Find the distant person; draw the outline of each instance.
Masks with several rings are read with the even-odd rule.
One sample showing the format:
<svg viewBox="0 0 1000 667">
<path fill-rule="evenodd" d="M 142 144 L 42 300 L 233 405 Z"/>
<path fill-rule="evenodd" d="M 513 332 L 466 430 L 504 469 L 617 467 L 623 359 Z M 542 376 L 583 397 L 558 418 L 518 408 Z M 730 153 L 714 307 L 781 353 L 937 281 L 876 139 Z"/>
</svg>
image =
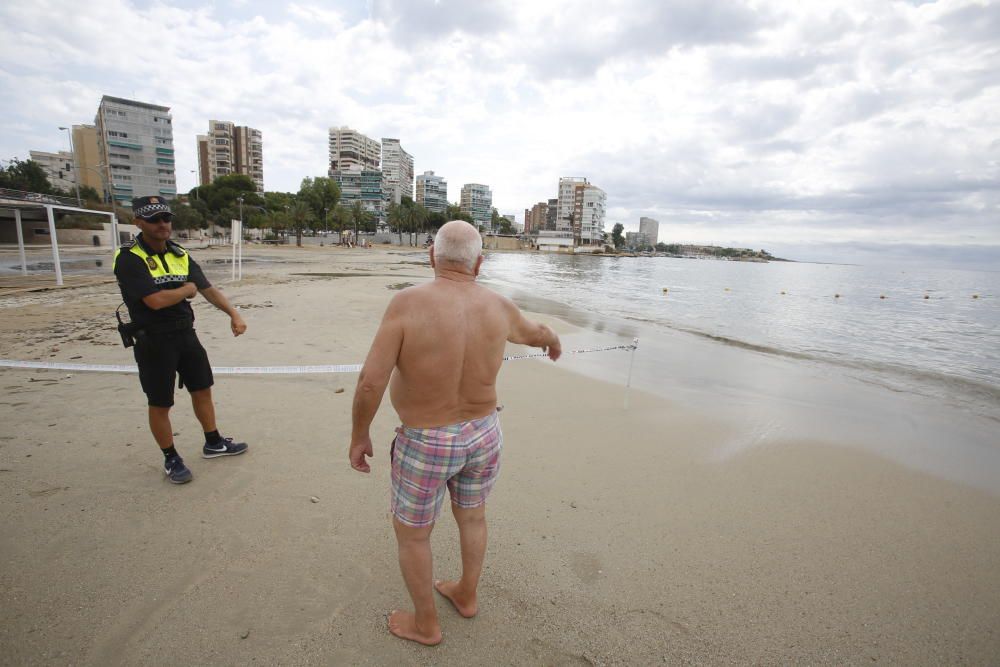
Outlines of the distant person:
<svg viewBox="0 0 1000 667">
<path fill-rule="evenodd" d="M 166 200 L 160 197 L 139 197 L 132 200 L 133 213 L 141 234 L 122 246 L 115 255 L 114 268 L 123 299 L 130 315 L 135 357 L 139 370 L 139 380 L 148 400 L 148 416 L 150 429 L 164 456 L 164 473 L 171 483 L 182 484 L 191 481 L 192 474 L 175 448 L 169 413 L 174 403 L 174 382 L 177 375 L 190 394 L 195 414 L 204 431 L 205 441 L 202 451 L 204 459 L 244 454 L 248 448 L 247 444 L 222 437 L 217 429 L 215 411 L 211 390 L 214 380 L 208 357 L 195 332 L 193 311 L 189 302 L 199 291 L 214 306 L 229 315 L 232 334 L 237 337 L 246 331 L 246 323 L 221 292 L 210 284 L 200 267 L 184 248 L 170 240 L 173 215 Z"/>
<path fill-rule="evenodd" d="M 429 252 L 434 281 L 399 292 L 389 304 L 358 379 L 353 406 L 353 426 L 349 457 L 353 469 L 366 473 L 371 470 L 366 458 L 374 455 L 369 429 L 387 387 L 402 424 L 397 430 L 390 451 L 392 485 L 391 504 L 401 570 L 416 612 L 395 610 L 389 616 L 389 631 L 400 637 L 433 646 L 442 640 L 433 594 L 434 589 L 449 600 L 463 617 L 473 617 L 478 611 L 477 590 L 488 540 L 484 506 L 499 472 L 502 440 L 495 385 L 507 341 L 544 348 L 553 361 L 561 355 L 560 339 L 548 326 L 528 321 L 511 301 L 476 283 L 483 257 L 480 232 L 464 221 L 451 221 L 443 226 Z M 460 536 L 463 570 L 459 580 L 432 581 L 430 535 L 448 489 Z"/>
</svg>

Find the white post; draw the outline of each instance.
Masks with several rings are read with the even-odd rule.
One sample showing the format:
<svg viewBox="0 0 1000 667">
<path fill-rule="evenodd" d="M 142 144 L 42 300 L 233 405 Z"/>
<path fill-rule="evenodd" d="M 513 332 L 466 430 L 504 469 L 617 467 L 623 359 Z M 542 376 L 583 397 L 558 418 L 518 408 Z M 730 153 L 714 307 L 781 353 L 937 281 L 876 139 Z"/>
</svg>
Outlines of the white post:
<svg viewBox="0 0 1000 667">
<path fill-rule="evenodd" d="M 232 274 L 232 281 L 236 281 L 236 254 L 237 250 L 236 245 L 236 238 L 235 229 L 239 221 L 232 220 L 231 223 L 232 256 L 231 264 Z"/>
<path fill-rule="evenodd" d="M 44 205 L 47 213 L 53 256 L 57 286 L 63 286 L 63 279 L 60 262 L 53 206 L 51 205 Z"/>
<path fill-rule="evenodd" d="M 14 210 L 18 243 L 19 254 L 21 266 L 21 272 L 23 276 L 27 276 L 26 258 L 22 227 L 22 223 L 20 210 L 15 208 Z"/>
<path fill-rule="evenodd" d="M 113 257 L 118 248 L 119 243 L 119 239 L 117 217 L 114 210 L 110 213 L 111 223 L 110 231 L 111 235 L 111 245 L 112 257 Z M 114 209 L 113 204 L 112 207 Z"/>
<path fill-rule="evenodd" d="M 238 278 L 241 282 L 242 278 L 242 253 L 243 245 L 242 224 L 241 220 L 239 232 L 240 231 L 238 243 Z"/>
<path fill-rule="evenodd" d="M 628 410 L 629 404 L 629 392 L 631 380 L 635 351 L 638 345 L 638 338 L 634 338 L 632 344 L 632 349 L 630 353 L 630 360 L 625 392 L 624 399 L 624 409 Z"/>
</svg>

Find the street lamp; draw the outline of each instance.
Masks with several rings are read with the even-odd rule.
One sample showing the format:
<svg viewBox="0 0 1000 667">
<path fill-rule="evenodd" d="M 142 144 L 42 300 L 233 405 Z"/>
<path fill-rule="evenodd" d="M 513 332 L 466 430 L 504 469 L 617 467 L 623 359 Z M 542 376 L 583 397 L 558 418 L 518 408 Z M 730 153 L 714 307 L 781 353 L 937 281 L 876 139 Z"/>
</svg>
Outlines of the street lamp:
<svg viewBox="0 0 1000 667">
<path fill-rule="evenodd" d="M 198 191 L 200 187 L 200 183 L 193 188 L 193 189 L 195 193 L 196 200 L 200 199 L 199 198 L 199 193 Z M 190 173 L 194 174 L 197 172 L 194 170 L 190 170 L 189 169 Z"/>
<path fill-rule="evenodd" d="M 73 145 L 71 130 L 69 127 L 64 127 L 60 126 L 59 129 L 66 131 L 69 138 L 69 142 L 73 168 L 74 168 L 74 180 L 78 207 L 82 207 L 82 203 L 79 188 L 79 169 L 77 168 L 77 164 L 75 152 Z"/>
<path fill-rule="evenodd" d="M 328 236 L 329 232 L 328 227 L 328 213 L 329 209 L 328 207 L 324 207 L 324 231 L 326 236 Z"/>
</svg>

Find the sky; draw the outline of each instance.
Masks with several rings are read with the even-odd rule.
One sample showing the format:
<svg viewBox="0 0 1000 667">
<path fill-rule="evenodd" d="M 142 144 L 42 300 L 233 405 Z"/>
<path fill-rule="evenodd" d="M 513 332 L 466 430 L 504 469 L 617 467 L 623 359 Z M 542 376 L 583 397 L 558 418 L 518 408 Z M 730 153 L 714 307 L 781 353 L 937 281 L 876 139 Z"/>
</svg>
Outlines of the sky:
<svg viewBox="0 0 1000 667">
<path fill-rule="evenodd" d="M 448 180 L 450 201 L 457 201 L 463 183 L 489 184 L 495 208 L 523 220 L 523 209 L 555 196 L 560 176 L 582 176 L 607 192 L 606 232 L 617 222 L 636 231 L 640 215 L 660 220 L 660 241 L 762 248 L 783 257 L 830 262 L 900 261 L 1000 269 L 1000 0 L 887 1 L 651 0 L 341 0 L 322 2 L 58 0 L 5 0 L 0 9 L 0 159 L 27 158 L 29 150 L 68 150 L 64 125 L 91 123 L 104 93 L 171 107 L 179 192 L 195 186 L 196 138 L 213 118 L 256 127 L 263 132 L 265 189 L 296 192 L 303 177 L 326 175 L 328 128 L 347 125 L 373 138 L 396 137 L 414 157 L 416 174 L 430 169 Z"/>
</svg>

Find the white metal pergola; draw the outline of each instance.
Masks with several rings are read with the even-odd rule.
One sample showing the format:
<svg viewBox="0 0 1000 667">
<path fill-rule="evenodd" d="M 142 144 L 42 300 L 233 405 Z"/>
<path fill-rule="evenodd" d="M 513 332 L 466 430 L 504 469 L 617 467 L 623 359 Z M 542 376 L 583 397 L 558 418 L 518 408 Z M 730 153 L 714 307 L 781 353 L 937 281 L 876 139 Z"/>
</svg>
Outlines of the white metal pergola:
<svg viewBox="0 0 1000 667">
<path fill-rule="evenodd" d="M 36 208 L 42 208 L 46 209 L 56 280 L 58 286 L 64 285 L 61 267 L 54 211 L 55 209 L 97 215 L 106 215 L 110 217 L 111 227 L 110 231 L 112 257 L 119 247 L 117 218 L 114 212 L 110 212 L 48 203 L 35 203 L 27 201 L 19 201 L 14 205 L 7 204 L 1 207 L 13 209 L 14 213 L 19 254 L 22 275 L 27 275 L 27 265 L 21 215 L 21 207 Z"/>
</svg>

